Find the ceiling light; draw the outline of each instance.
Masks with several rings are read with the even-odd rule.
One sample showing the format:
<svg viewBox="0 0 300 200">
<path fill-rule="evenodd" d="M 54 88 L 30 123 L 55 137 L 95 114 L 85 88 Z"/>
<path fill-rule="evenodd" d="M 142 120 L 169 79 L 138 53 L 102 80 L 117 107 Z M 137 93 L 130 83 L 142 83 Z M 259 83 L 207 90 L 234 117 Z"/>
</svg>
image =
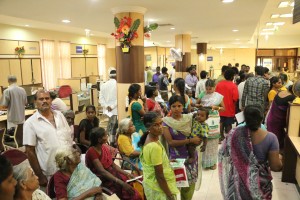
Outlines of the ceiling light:
<svg viewBox="0 0 300 200">
<path fill-rule="evenodd" d="M 223 4 L 224 3 L 231 3 L 235 0 L 221 0 Z"/>
<path fill-rule="evenodd" d="M 273 14 L 272 13 L 271 18 L 277 18 L 281 15 L 277 14 Z"/>
<path fill-rule="evenodd" d="M 279 3 L 278 8 L 281 8 L 288 7 L 290 3 L 287 1 L 282 1 L 284 2 L 280 2 L 280 5 Z"/>
<path fill-rule="evenodd" d="M 90 29 L 85 29 L 86 37 L 89 37 L 90 35 Z"/>
<path fill-rule="evenodd" d="M 176 28 L 173 27 L 169 29 L 173 30 Z"/>
<path fill-rule="evenodd" d="M 71 21 L 67 19 L 62 20 L 63 23 L 70 23 Z"/>
<path fill-rule="evenodd" d="M 265 24 L 267 25 L 265 26 L 272 26 L 274 24 L 270 22 L 269 22 Z"/>
<path fill-rule="evenodd" d="M 240 30 L 235 29 L 231 30 L 234 32 L 238 32 Z"/>
<path fill-rule="evenodd" d="M 275 33 L 273 32 L 264 32 L 260 33 L 260 35 L 273 35 Z"/>
<path fill-rule="evenodd" d="M 276 26 L 280 26 L 285 24 L 285 22 L 274 22 L 273 25 Z"/>
<path fill-rule="evenodd" d="M 287 14 L 282 14 L 281 13 L 280 18 L 288 18 L 293 17 L 293 14 L 291 13 Z"/>
<path fill-rule="evenodd" d="M 27 25 L 26 23 L 25 27 L 29 27 L 28 23 Z"/>
<path fill-rule="evenodd" d="M 276 29 L 274 28 L 266 28 L 261 31 L 274 31 Z"/>
<path fill-rule="evenodd" d="M 291 5 L 289 6 L 294 7 L 295 3 L 293 2 L 289 4 Z"/>
</svg>

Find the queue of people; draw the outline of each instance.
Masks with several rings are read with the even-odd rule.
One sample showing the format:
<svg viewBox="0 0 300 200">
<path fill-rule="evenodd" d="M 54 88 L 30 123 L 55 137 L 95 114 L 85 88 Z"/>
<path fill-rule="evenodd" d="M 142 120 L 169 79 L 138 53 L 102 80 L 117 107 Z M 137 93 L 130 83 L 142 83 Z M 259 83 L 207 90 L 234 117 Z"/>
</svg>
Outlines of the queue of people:
<svg viewBox="0 0 300 200">
<path fill-rule="evenodd" d="M 193 66 L 187 78 L 176 78 L 173 85 L 174 93 L 170 98 L 163 93 L 167 90 L 152 87 L 146 91 L 148 99 L 142 95 L 142 87 L 138 84 L 131 84 L 128 89 L 128 105 L 127 109 L 128 118 L 122 119 L 117 119 L 117 96 L 110 94 L 108 99 L 103 91 L 109 88 L 116 92 L 115 70 L 110 74 L 111 81 L 104 85 L 99 100 L 106 110 L 113 113 L 106 130 L 99 127 L 100 121 L 96 114 L 96 108 L 92 105 L 86 106 L 86 118 L 80 122 L 78 141 L 74 138 L 74 113 L 67 111 L 61 112 L 51 109 L 53 97 L 47 90 L 39 90 L 35 95 L 35 100 L 37 112 L 25 121 L 23 142 L 28 159 L 22 167 L 16 168 L 7 158 L 0 156 L 0 187 L 0 199 L 20 199 L 32 196 L 44 196 L 43 199 L 48 199 L 47 195 L 38 189 L 38 184 L 43 191 L 52 177 L 57 199 L 111 199 L 103 193 L 103 187 L 110 189 L 120 199 L 165 199 L 172 200 L 176 199 L 189 200 L 193 199 L 194 191 L 200 189 L 202 180 L 202 170 L 219 170 L 219 175 L 221 190 L 224 199 L 236 198 L 243 199 L 250 197 L 254 199 L 272 199 L 271 171 L 280 171 L 282 167 L 281 152 L 283 148 L 285 120 L 288 102 L 295 98 L 291 90 L 291 85 L 287 90 L 281 86 L 284 78 L 274 77 L 269 80 L 264 75 L 265 71 L 263 67 L 255 67 L 255 76 L 251 77 L 246 69 L 240 73 L 228 66 L 223 66 L 221 75 L 216 82 L 208 77 L 208 73 L 204 71 L 200 72 L 201 79 L 199 83 Z M 136 189 L 128 180 L 134 178 L 137 174 L 131 174 L 119 167 L 113 160 L 114 147 L 118 148 L 119 152 L 143 174 L 143 193 Z M 177 159 L 185 159 L 184 166 L 187 176 L 188 187 L 177 187 L 175 175 L 170 163 Z M 153 79 L 158 81 L 158 88 L 163 84 L 168 85 L 167 71 L 163 69 L 162 75 L 157 68 L 157 73 L 153 75 Z M 235 121 L 234 116 L 238 110 L 244 111 L 245 125 L 232 128 Z M 87 151 L 85 155 L 85 164 L 81 160 L 81 150 L 76 146 L 76 142 L 87 146 Z M 267 130 L 260 128 L 267 113 L 266 120 Z M 158 103 L 156 99 L 160 92 L 163 97 L 163 102 Z M 247 183 L 249 178 L 253 179 L 252 184 Z M 30 186 L 24 185 L 32 181 Z M 132 169 L 128 164 L 125 168 Z M 219 151 L 220 142 L 223 142 Z"/>
</svg>

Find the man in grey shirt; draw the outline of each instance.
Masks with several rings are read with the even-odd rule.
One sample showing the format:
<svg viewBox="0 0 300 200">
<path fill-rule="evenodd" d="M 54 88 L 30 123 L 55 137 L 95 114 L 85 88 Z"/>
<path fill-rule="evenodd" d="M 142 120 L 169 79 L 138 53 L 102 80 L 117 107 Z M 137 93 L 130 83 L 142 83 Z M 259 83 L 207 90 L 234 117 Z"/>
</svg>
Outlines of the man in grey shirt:
<svg viewBox="0 0 300 200">
<path fill-rule="evenodd" d="M 12 76 L 8 76 L 8 79 L 9 87 L 5 90 L 1 99 L 1 108 L 3 109 L 7 109 L 7 130 L 17 126 L 19 124 L 23 124 L 25 120 L 25 107 L 27 103 L 27 95 L 24 89 L 16 84 L 17 80 L 16 76 L 10 75 Z"/>
</svg>

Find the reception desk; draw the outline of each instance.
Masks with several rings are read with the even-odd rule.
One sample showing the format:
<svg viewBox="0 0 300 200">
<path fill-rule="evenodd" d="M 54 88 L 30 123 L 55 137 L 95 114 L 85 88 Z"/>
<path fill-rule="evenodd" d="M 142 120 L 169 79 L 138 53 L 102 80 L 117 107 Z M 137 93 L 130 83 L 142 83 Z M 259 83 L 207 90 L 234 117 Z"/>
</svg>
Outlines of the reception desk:
<svg viewBox="0 0 300 200">
<path fill-rule="evenodd" d="M 7 126 L 7 115 L 1 115 L 0 118 L 0 128 L 6 128 Z M 25 119 L 26 119 L 36 112 L 36 109 L 29 109 L 27 110 L 26 108 L 25 113 Z"/>
</svg>

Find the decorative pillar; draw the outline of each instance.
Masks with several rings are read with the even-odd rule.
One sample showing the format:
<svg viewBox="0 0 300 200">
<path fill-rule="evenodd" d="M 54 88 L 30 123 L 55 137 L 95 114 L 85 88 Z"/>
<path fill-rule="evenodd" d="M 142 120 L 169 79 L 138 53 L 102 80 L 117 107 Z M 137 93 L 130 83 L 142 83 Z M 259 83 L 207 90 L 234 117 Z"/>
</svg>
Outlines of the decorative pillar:
<svg viewBox="0 0 300 200">
<path fill-rule="evenodd" d="M 116 59 L 117 81 L 117 87 L 118 109 L 118 119 L 120 120 L 128 116 L 127 115 L 125 110 L 126 104 L 126 96 L 128 96 L 128 89 L 131 84 L 134 83 L 141 85 L 143 91 L 144 89 L 144 30 L 144 14 L 146 11 L 146 9 L 142 7 L 130 6 L 125 7 L 121 7 L 113 8 L 112 11 L 115 17 L 116 17 L 120 20 L 124 17 L 130 17 L 132 20 L 132 24 L 136 19 L 140 19 L 140 24 L 137 30 L 138 37 L 131 41 L 131 45 L 132 45 L 127 53 L 122 52 L 121 44 L 116 39 Z"/>
<path fill-rule="evenodd" d="M 207 43 L 197 43 L 197 47 L 198 61 L 198 66 L 199 66 L 197 70 L 197 74 L 199 74 L 202 70 L 206 70 L 207 72 L 206 65 L 206 61 L 207 47 Z"/>
<path fill-rule="evenodd" d="M 175 36 L 175 48 L 177 49 L 181 49 L 182 53 L 182 61 L 176 61 L 176 77 L 178 77 L 185 78 L 187 73 L 186 70 L 187 67 L 191 66 L 191 35 L 189 34 L 181 34 Z"/>
</svg>

